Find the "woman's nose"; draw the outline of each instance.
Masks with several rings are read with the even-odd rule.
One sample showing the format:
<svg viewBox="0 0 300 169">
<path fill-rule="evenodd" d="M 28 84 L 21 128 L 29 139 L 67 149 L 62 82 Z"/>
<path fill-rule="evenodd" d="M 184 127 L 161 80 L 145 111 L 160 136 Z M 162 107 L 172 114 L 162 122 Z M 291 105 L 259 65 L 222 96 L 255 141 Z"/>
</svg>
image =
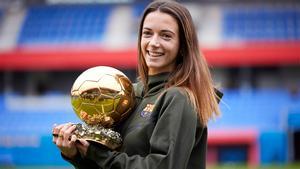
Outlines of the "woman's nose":
<svg viewBox="0 0 300 169">
<path fill-rule="evenodd" d="M 152 46 L 158 47 L 160 44 L 159 40 L 157 36 L 153 36 L 150 40 L 149 44 Z"/>
</svg>

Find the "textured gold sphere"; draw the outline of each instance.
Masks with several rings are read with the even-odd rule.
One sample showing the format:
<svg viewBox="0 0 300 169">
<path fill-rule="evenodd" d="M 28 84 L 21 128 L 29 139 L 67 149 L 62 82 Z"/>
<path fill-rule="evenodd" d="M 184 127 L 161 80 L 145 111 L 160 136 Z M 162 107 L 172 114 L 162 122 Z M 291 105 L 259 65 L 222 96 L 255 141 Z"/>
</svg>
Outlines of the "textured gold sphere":
<svg viewBox="0 0 300 169">
<path fill-rule="evenodd" d="M 99 124 L 105 127 L 111 127 L 127 117 L 130 112 L 134 107 L 135 99 L 134 90 L 131 82 L 125 74 L 118 70 L 114 68 L 106 66 L 98 66 L 86 70 L 78 76 L 73 85 L 71 91 L 71 101 L 74 111 L 81 120 L 90 125 Z"/>
</svg>

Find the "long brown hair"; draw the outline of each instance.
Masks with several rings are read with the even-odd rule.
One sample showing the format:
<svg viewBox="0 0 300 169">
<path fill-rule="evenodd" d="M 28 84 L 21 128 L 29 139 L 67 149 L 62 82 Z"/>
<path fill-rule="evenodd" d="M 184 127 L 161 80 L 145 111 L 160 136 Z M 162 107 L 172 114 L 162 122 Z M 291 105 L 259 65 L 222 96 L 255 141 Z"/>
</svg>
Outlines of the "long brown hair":
<svg viewBox="0 0 300 169">
<path fill-rule="evenodd" d="M 207 125 L 208 120 L 213 117 L 220 114 L 217 100 L 218 98 L 214 90 L 213 81 L 206 61 L 202 54 L 200 53 L 199 48 L 198 40 L 194 24 L 193 23 L 192 18 L 188 10 L 182 5 L 173 1 L 154 1 L 147 6 L 143 13 L 140 23 L 138 41 L 138 72 L 139 76 L 145 87 L 148 80 L 148 68 L 145 60 L 142 54 L 141 47 L 141 38 L 144 20 L 147 15 L 152 12 L 157 11 L 168 14 L 176 19 L 179 29 L 180 44 L 179 51 L 176 58 L 176 67 L 168 81 L 166 87 L 178 86 L 185 89 L 190 100 L 193 104 L 203 125 Z"/>
</svg>

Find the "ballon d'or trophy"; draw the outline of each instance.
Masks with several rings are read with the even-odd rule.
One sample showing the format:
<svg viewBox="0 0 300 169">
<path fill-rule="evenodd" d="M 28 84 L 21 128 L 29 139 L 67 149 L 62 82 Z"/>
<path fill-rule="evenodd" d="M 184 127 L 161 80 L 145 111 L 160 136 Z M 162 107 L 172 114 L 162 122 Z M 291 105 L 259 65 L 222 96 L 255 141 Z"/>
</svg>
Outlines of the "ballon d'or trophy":
<svg viewBox="0 0 300 169">
<path fill-rule="evenodd" d="M 125 74 L 114 68 L 106 66 L 98 66 L 86 70 L 78 76 L 73 85 L 71 91 L 71 100 L 72 106 L 76 114 L 85 124 L 76 124 L 76 129 L 74 133 L 78 138 L 99 143 L 111 149 L 117 149 L 122 143 L 121 135 L 117 132 L 113 131 L 113 127 L 129 115 L 133 108 L 135 103 L 135 99 L 134 90 L 131 82 Z"/>
</svg>

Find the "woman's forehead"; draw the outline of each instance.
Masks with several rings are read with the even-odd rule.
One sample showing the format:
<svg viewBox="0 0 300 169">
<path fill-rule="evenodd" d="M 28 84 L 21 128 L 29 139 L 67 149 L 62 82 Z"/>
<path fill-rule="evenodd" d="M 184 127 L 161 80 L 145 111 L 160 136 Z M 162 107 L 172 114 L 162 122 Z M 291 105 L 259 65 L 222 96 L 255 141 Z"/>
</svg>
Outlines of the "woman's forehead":
<svg viewBox="0 0 300 169">
<path fill-rule="evenodd" d="M 169 14 L 158 11 L 157 11 L 147 14 L 146 16 L 143 23 L 143 28 L 151 28 L 149 29 L 155 28 L 159 28 L 170 29 L 174 31 L 178 30 L 178 25 L 176 20 Z"/>
</svg>

